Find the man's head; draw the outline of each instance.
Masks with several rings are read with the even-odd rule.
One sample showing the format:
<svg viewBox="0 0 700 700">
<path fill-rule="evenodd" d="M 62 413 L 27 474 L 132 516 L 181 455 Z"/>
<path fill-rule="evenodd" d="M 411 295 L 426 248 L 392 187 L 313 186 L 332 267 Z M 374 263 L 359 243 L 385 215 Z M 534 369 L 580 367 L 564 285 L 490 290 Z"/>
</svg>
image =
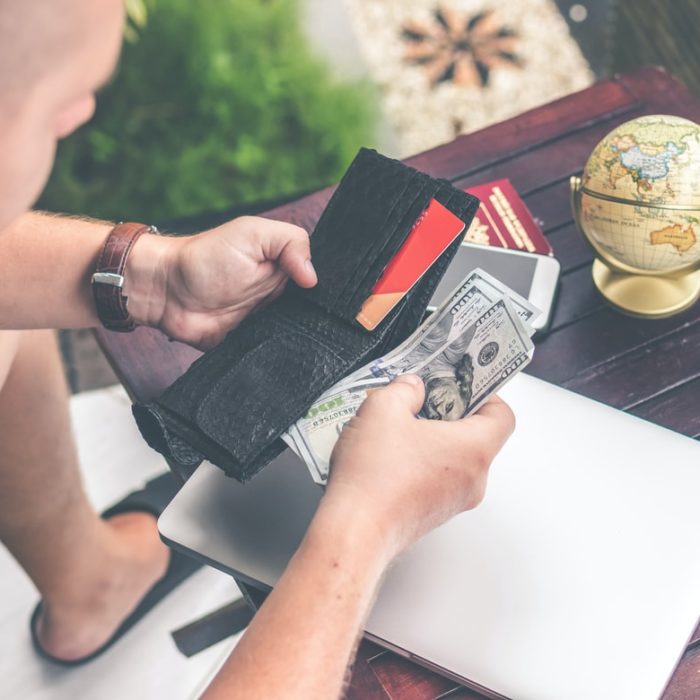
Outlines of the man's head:
<svg viewBox="0 0 700 700">
<path fill-rule="evenodd" d="M 422 412 L 425 417 L 434 420 L 457 420 L 465 416 L 471 402 L 473 391 L 472 383 L 474 375 L 473 364 L 469 355 L 465 354 L 451 370 L 442 370 L 427 378 L 425 385 L 425 400 Z"/>
<path fill-rule="evenodd" d="M 95 92 L 110 76 L 117 61 L 123 28 L 123 0 L 0 0 L 0 232 L 13 220 L 32 206 L 46 183 L 53 163 L 57 141 L 72 132 L 93 115 Z"/>
</svg>

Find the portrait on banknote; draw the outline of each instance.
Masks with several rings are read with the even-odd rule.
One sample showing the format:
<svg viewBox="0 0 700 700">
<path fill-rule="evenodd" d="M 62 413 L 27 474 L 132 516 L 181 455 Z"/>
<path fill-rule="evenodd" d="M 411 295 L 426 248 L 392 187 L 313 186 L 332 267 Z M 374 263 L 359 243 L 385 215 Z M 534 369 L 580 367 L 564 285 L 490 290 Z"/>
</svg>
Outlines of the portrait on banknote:
<svg viewBox="0 0 700 700">
<path fill-rule="evenodd" d="M 469 328 L 431 360 L 419 373 L 424 382 L 426 395 L 421 415 L 426 418 L 436 420 L 457 420 L 465 416 L 469 408 L 473 392 L 474 366 L 468 348 L 474 336 L 474 328 Z"/>
</svg>

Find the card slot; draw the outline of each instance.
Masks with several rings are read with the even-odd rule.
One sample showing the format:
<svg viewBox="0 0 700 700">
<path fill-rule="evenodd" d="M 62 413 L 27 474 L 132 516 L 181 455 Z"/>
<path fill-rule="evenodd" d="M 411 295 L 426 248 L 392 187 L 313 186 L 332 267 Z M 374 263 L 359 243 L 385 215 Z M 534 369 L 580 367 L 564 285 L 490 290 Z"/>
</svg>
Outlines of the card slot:
<svg viewBox="0 0 700 700">
<path fill-rule="evenodd" d="M 438 201 L 464 221 L 470 223 L 477 211 L 481 201 L 476 197 L 461 190 L 456 189 L 448 180 L 438 180 L 441 186 L 435 196 Z"/>
<path fill-rule="evenodd" d="M 431 201 L 436 200 L 463 222 L 464 226 L 463 234 L 460 240 L 466 235 L 467 221 L 471 219 L 469 211 L 475 212 L 479 202 L 471 196 L 457 190 L 445 181 L 433 180 L 428 188 L 422 193 L 424 198 L 413 210 L 409 208 L 406 213 L 406 219 L 400 224 L 405 234 L 397 245 L 387 245 L 382 251 L 379 259 L 381 263 L 380 269 L 375 267 L 370 273 L 357 284 L 352 298 L 344 301 L 353 312 L 353 317 L 357 316 L 355 309 L 359 310 L 370 296 L 377 281 L 381 276 L 389 263 L 395 256 L 408 235 L 415 226 L 421 214 L 428 209 Z M 428 273 L 427 269 L 424 274 Z"/>
<path fill-rule="evenodd" d="M 427 182 L 421 192 L 406 209 L 402 218 L 397 226 L 395 235 L 385 241 L 381 247 L 373 252 L 373 261 L 366 264 L 366 271 L 354 288 L 353 292 L 344 302 L 348 307 L 350 314 L 355 317 L 366 300 L 370 295 L 373 288 L 389 264 L 406 240 L 421 216 L 425 212 L 433 198 L 436 188 L 435 181 Z"/>
<path fill-rule="evenodd" d="M 316 288 L 307 292 L 307 296 L 324 308 L 338 311 L 347 318 L 352 317 L 352 311 L 342 308 L 342 299 L 348 297 L 348 288 L 356 286 L 358 275 L 367 273 L 367 261 L 376 257 L 376 252 L 385 240 L 392 240 L 407 208 L 432 178 L 397 161 L 386 158 L 372 151 L 363 150 L 336 191 L 329 206 L 322 216 L 311 238 L 312 254 L 319 276 L 319 283 Z"/>
<path fill-rule="evenodd" d="M 311 237 L 312 256 L 319 275 L 319 284 L 307 294 L 326 309 L 333 307 L 346 284 L 352 281 L 364 255 L 373 238 L 391 228 L 391 219 L 404 200 L 406 191 L 414 180 L 421 177 L 418 172 L 399 163 L 383 157 L 375 152 L 363 149 L 338 187 Z"/>
<path fill-rule="evenodd" d="M 353 290 L 357 287 L 358 276 L 376 274 L 377 278 L 382 272 L 376 273 L 377 260 L 381 255 L 381 249 L 388 246 L 392 246 L 397 239 L 404 240 L 406 235 L 401 230 L 402 212 L 407 208 L 407 203 L 415 200 L 427 183 L 427 176 L 416 171 L 413 178 L 406 185 L 399 200 L 395 203 L 381 228 L 377 229 L 377 235 L 364 246 L 364 253 L 362 257 L 357 259 L 352 270 L 348 269 L 345 284 L 340 287 L 335 301 L 344 309 L 343 316 L 354 317 L 353 308 L 345 309 L 347 301 L 352 295 Z M 400 247 L 400 241 L 396 248 Z M 385 267 L 389 260 L 384 263 Z"/>
<path fill-rule="evenodd" d="M 412 181 L 400 205 L 392 213 L 392 223 L 379 233 L 367 248 L 356 269 L 356 273 L 351 279 L 351 284 L 347 284 L 339 298 L 344 305 L 349 305 L 347 313 L 354 317 L 362 304 L 392 258 L 400 248 L 420 216 L 429 204 L 434 186 L 434 181 L 427 175 L 419 173 L 419 177 Z M 365 296 L 357 307 L 354 300 L 366 291 Z"/>
</svg>

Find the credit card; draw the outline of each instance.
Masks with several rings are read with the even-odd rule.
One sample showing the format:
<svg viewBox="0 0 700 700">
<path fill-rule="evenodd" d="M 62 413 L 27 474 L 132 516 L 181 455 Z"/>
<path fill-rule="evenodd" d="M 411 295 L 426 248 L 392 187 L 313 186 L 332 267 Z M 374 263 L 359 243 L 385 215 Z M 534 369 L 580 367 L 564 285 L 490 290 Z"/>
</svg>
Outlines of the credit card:
<svg viewBox="0 0 700 700">
<path fill-rule="evenodd" d="M 456 238 L 464 231 L 465 223 L 436 200 L 432 200 L 430 204 L 418 220 L 399 250 L 389 263 L 356 316 L 356 320 L 367 330 L 374 330 L 389 313 L 421 278 Z"/>
</svg>

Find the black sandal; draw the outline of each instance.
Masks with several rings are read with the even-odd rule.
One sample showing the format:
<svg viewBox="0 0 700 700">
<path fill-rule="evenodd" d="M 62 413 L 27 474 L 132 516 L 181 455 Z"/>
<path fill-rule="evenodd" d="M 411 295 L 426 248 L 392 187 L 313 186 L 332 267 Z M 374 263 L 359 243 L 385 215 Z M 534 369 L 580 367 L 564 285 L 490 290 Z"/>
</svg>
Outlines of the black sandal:
<svg viewBox="0 0 700 700">
<path fill-rule="evenodd" d="M 85 657 L 73 660 L 64 660 L 48 654 L 42 647 L 38 637 L 37 626 L 43 610 L 43 601 L 38 603 L 32 614 L 30 622 L 31 639 L 35 650 L 40 657 L 60 666 L 71 667 L 82 665 L 101 655 L 117 641 L 166 596 L 203 565 L 190 557 L 171 550 L 168 568 L 165 575 L 149 590 L 135 609 L 122 623 L 110 639 L 94 652 Z M 166 473 L 148 482 L 143 489 L 132 493 L 102 514 L 104 520 L 123 513 L 144 512 L 159 517 L 179 489 L 172 474 Z"/>
</svg>

